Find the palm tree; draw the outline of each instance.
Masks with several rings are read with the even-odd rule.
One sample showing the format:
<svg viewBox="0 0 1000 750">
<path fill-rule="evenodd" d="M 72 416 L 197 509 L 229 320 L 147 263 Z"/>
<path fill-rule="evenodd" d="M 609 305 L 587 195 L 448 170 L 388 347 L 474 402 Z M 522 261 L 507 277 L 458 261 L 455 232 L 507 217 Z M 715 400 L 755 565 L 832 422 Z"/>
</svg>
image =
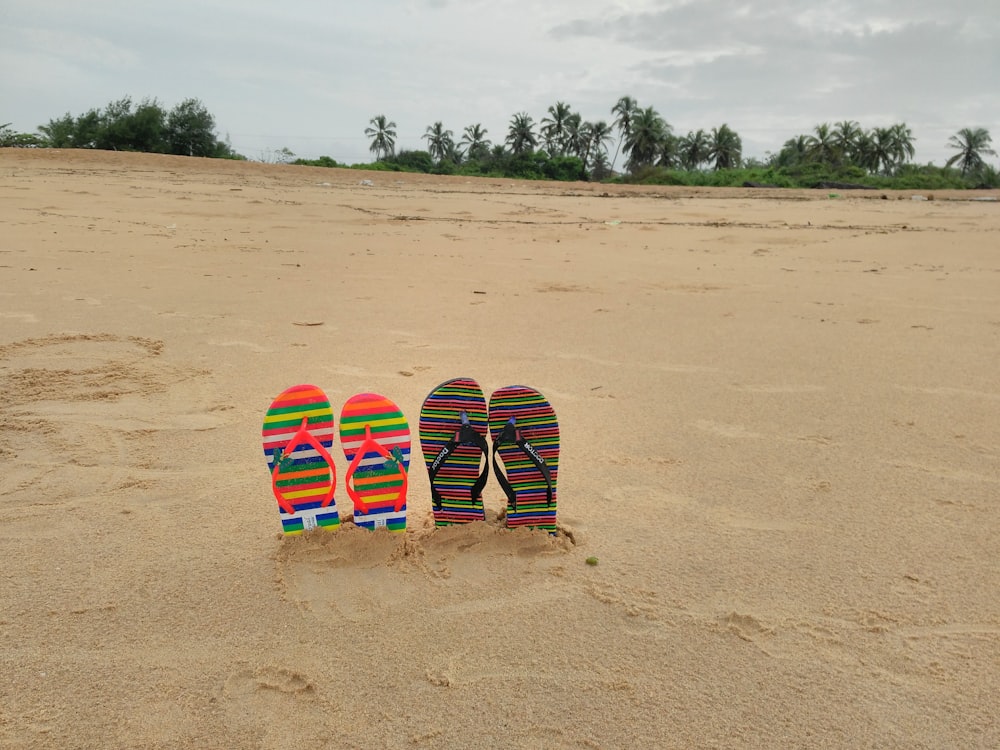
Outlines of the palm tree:
<svg viewBox="0 0 1000 750">
<path fill-rule="evenodd" d="M 606 121 L 600 120 L 595 122 L 586 124 L 586 132 L 589 142 L 587 146 L 586 153 L 585 164 L 589 162 L 595 162 L 600 154 L 607 156 L 609 144 L 613 141 L 613 132 L 612 127 L 608 125 Z"/>
<path fill-rule="evenodd" d="M 681 166 L 682 163 L 680 151 L 680 146 L 681 140 L 672 133 L 668 133 L 661 141 L 658 154 L 657 165 L 669 169 L 675 169 Z"/>
<path fill-rule="evenodd" d="M 655 160 L 662 141 L 670 131 L 670 127 L 656 111 L 652 106 L 634 111 L 630 125 L 630 131 L 623 145 L 623 151 L 629 154 L 628 168 L 632 173 L 641 167 L 651 165 Z"/>
<path fill-rule="evenodd" d="M 479 160 L 487 157 L 489 154 L 491 143 L 486 137 L 487 130 L 481 127 L 481 124 L 477 123 L 465 128 L 459 145 L 463 147 L 467 159 L 472 160 Z"/>
<path fill-rule="evenodd" d="M 534 150 L 538 143 L 534 130 L 534 121 L 525 111 L 514 115 L 509 125 L 508 134 L 505 142 L 510 145 L 513 153 L 517 155 Z"/>
<path fill-rule="evenodd" d="M 608 155 L 606 150 L 596 150 L 591 157 L 590 171 L 591 179 L 600 181 L 611 175 L 611 168 L 608 159 Z"/>
<path fill-rule="evenodd" d="M 823 123 L 814 127 L 814 136 L 808 136 L 807 156 L 809 160 L 828 165 L 835 165 L 840 162 L 834 134 L 829 124 Z"/>
<path fill-rule="evenodd" d="M 894 154 L 895 168 L 902 166 L 915 155 L 915 148 L 913 142 L 915 139 L 910 128 L 904 123 L 897 123 L 890 128 L 893 154 Z"/>
<path fill-rule="evenodd" d="M 572 114 L 571 108 L 565 102 L 558 102 L 548 108 L 549 117 L 543 118 L 541 122 L 541 133 L 548 151 L 552 156 L 554 149 L 561 156 L 565 155 L 567 144 L 567 127 Z"/>
<path fill-rule="evenodd" d="M 566 120 L 564 132 L 563 146 L 561 150 L 561 155 L 571 154 L 586 162 L 587 154 L 589 147 L 589 123 L 585 123 L 579 113 L 571 113 Z"/>
<path fill-rule="evenodd" d="M 612 107 L 611 113 L 617 116 L 613 122 L 613 127 L 617 128 L 619 132 L 619 142 L 615 153 L 611 163 L 611 171 L 613 171 L 617 158 L 618 154 L 621 149 L 623 144 L 631 133 L 632 122 L 635 112 L 639 109 L 637 101 L 632 97 L 627 95 L 620 98 L 616 104 Z"/>
<path fill-rule="evenodd" d="M 439 162 L 452 155 L 454 148 L 453 131 L 444 129 L 442 122 L 438 121 L 431 126 L 428 126 L 423 137 L 428 143 L 428 150 L 432 157 Z"/>
<path fill-rule="evenodd" d="M 855 139 L 854 151 L 852 160 L 856 165 L 861 167 L 872 173 L 878 172 L 878 165 L 876 157 L 875 134 L 873 130 L 863 131 Z"/>
<path fill-rule="evenodd" d="M 803 163 L 808 157 L 810 136 L 800 135 L 786 141 L 783 145 L 781 150 L 776 156 L 774 160 L 775 166 L 783 167 L 794 166 Z"/>
<path fill-rule="evenodd" d="M 690 132 L 682 138 L 679 144 L 679 151 L 682 164 L 688 170 L 693 171 L 698 169 L 701 164 L 709 160 L 711 149 L 711 141 L 708 135 L 702 128 L 694 132 Z"/>
<path fill-rule="evenodd" d="M 865 165 L 870 171 L 887 175 L 891 175 L 897 162 L 897 155 L 899 151 L 895 136 L 891 128 L 874 128 L 870 133 Z"/>
<path fill-rule="evenodd" d="M 832 134 L 832 140 L 833 144 L 839 151 L 843 158 L 851 162 L 856 162 L 857 160 L 860 142 L 863 132 L 859 125 L 856 121 L 846 120 L 835 124 Z"/>
<path fill-rule="evenodd" d="M 990 145 L 992 141 L 990 134 L 985 128 L 979 127 L 976 128 L 963 128 L 956 134 L 950 137 L 948 144 L 950 148 L 958 150 L 957 154 L 948 159 L 945 166 L 950 167 L 958 163 L 963 176 L 980 172 L 985 165 L 983 155 L 997 155 Z"/>
<path fill-rule="evenodd" d="M 739 168 L 742 156 L 742 144 L 740 136 L 726 124 L 717 128 L 713 128 L 708 157 L 714 161 L 714 170 Z"/>
<path fill-rule="evenodd" d="M 370 150 L 375 156 L 376 161 L 380 160 L 394 154 L 396 131 L 396 123 L 390 121 L 383 115 L 378 115 L 370 120 L 371 127 L 365 129 L 365 135 L 372 139 Z"/>
<path fill-rule="evenodd" d="M 806 160 L 807 156 L 809 137 L 805 135 L 799 135 L 785 141 L 780 151 L 770 157 L 770 162 L 772 166 L 781 167 L 786 167 L 799 164 Z"/>
</svg>

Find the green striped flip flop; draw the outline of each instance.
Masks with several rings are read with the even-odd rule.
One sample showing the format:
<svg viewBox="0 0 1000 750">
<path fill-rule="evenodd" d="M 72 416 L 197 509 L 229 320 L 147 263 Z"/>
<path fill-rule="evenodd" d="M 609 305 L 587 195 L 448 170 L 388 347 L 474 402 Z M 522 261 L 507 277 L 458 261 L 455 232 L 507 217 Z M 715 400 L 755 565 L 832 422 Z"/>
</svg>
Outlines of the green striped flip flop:
<svg viewBox="0 0 1000 750">
<path fill-rule="evenodd" d="M 420 413 L 419 431 L 423 456 L 430 478 L 435 526 L 446 526 L 485 519 L 481 494 L 489 473 L 489 450 L 485 438 L 487 431 L 487 409 L 485 397 L 478 383 L 470 378 L 456 378 L 441 384 L 426 397 Z"/>
<path fill-rule="evenodd" d="M 406 525 L 406 500 L 411 443 L 409 426 L 399 407 L 389 399 L 378 394 L 362 393 L 351 397 L 342 408 L 340 424 L 340 436 L 343 449 L 349 465 L 345 479 L 347 492 L 354 505 L 354 523 L 369 530 L 384 527 L 393 532 L 404 532 Z"/>
<path fill-rule="evenodd" d="M 287 389 L 273 401 L 265 416 L 262 430 L 263 448 L 272 480 L 272 490 L 278 503 L 282 530 L 288 536 L 315 528 L 333 530 L 339 527 L 340 521 L 335 502 L 336 470 L 329 451 L 333 444 L 334 420 L 330 403 L 324 392 L 314 385 L 297 385 Z"/>
<path fill-rule="evenodd" d="M 559 427 L 553 407 L 541 393 L 531 388 L 516 385 L 502 388 L 492 394 L 489 404 L 489 426 L 493 444 L 494 473 L 507 495 L 506 524 L 510 529 L 523 526 L 543 529 L 555 534 L 557 509 L 556 496 L 560 440 Z M 503 464 L 502 470 L 498 462 L 498 455 Z"/>
</svg>

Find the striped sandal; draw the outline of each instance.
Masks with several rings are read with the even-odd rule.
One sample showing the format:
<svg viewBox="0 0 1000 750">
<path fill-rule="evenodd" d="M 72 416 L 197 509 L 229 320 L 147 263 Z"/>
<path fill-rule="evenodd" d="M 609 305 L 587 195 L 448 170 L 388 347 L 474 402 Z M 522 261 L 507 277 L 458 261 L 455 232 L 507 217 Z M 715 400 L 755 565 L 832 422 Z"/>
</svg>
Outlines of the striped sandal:
<svg viewBox="0 0 1000 750">
<path fill-rule="evenodd" d="M 559 427 L 553 407 L 537 390 L 523 386 L 509 386 L 492 393 L 489 404 L 489 426 L 492 439 L 494 472 L 507 497 L 506 524 L 508 528 L 526 527 L 543 529 L 554 535 L 556 531 L 558 462 L 560 442 Z M 498 455 L 503 464 L 503 470 L 498 462 Z"/>
<path fill-rule="evenodd" d="M 322 390 L 312 385 L 297 385 L 287 389 L 274 400 L 265 416 L 262 429 L 263 448 L 271 477 L 272 490 L 278 504 L 282 530 L 287 535 L 295 535 L 314 528 L 333 530 L 339 527 L 340 521 L 335 502 L 336 470 L 329 451 L 333 444 L 334 428 L 333 414 L 328 398 Z"/>
<path fill-rule="evenodd" d="M 406 527 L 406 502 L 411 443 L 409 426 L 405 417 L 397 405 L 386 397 L 370 393 L 362 393 L 351 397 L 343 407 L 340 422 L 340 440 L 349 465 L 345 478 L 346 490 L 354 505 L 354 521 L 356 525 L 372 530 L 386 526 L 390 532 L 404 532 Z"/>
<path fill-rule="evenodd" d="M 487 431 L 487 406 L 482 390 L 475 380 L 468 378 L 457 378 L 441 384 L 426 397 L 421 409 L 419 428 L 421 445 L 430 480 L 435 526 L 447 526 L 485 520 L 482 493 L 489 474 L 489 450 L 485 438 Z"/>
</svg>

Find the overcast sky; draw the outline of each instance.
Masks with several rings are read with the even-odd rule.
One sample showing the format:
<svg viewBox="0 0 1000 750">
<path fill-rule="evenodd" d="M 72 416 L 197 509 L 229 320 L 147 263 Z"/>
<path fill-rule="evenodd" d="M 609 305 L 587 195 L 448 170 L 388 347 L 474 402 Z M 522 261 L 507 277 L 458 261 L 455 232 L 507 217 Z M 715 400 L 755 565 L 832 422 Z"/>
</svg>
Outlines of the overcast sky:
<svg viewBox="0 0 1000 750">
<path fill-rule="evenodd" d="M 465 126 L 480 122 L 494 142 L 503 142 L 511 116 L 524 110 L 539 122 L 553 103 L 564 100 L 586 120 L 614 120 L 610 109 L 623 94 L 655 108 L 678 134 L 727 124 L 742 136 L 745 156 L 762 156 L 820 123 L 851 119 L 868 128 L 906 122 L 915 134 L 916 162 L 942 164 L 952 154 L 947 139 L 963 127 L 987 127 L 1000 151 L 1000 0 L 493 0 L 163 0 L 0 0 L 0 122 L 26 133 L 68 112 L 75 116 L 123 97 L 155 98 L 168 110 L 188 97 L 201 100 L 235 150 L 252 159 L 268 159 L 282 147 L 308 159 L 325 154 L 345 163 L 371 160 L 364 130 L 379 113 L 397 123 L 397 148 L 426 148 L 425 129 L 439 119 L 458 141 Z"/>
</svg>

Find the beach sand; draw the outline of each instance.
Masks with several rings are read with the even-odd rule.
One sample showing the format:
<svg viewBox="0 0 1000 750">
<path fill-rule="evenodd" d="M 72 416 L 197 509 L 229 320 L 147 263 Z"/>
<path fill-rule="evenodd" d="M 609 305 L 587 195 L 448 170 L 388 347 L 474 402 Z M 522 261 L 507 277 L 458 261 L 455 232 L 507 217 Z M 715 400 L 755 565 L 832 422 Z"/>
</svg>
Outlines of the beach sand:
<svg viewBox="0 0 1000 750">
<path fill-rule="evenodd" d="M 0 746 L 7 748 L 596 748 L 806 747 L 983 748 L 1000 746 L 1000 250 L 1000 207 L 993 193 L 841 192 L 652 188 L 380 173 L 99 152 L 2 150 L 0 174 Z M 311 382 L 327 390 L 335 411 L 356 392 L 381 392 L 401 405 L 416 436 L 421 402 L 436 384 L 459 375 L 477 378 L 487 393 L 511 383 L 533 386 L 549 397 L 560 419 L 559 536 L 501 528 L 502 490 L 490 479 L 486 523 L 434 530 L 427 474 L 417 453 L 410 471 L 409 528 L 403 536 L 355 528 L 283 538 L 259 436 L 271 399 L 289 385 Z M 334 445 L 341 483 L 347 463 Z"/>
</svg>

